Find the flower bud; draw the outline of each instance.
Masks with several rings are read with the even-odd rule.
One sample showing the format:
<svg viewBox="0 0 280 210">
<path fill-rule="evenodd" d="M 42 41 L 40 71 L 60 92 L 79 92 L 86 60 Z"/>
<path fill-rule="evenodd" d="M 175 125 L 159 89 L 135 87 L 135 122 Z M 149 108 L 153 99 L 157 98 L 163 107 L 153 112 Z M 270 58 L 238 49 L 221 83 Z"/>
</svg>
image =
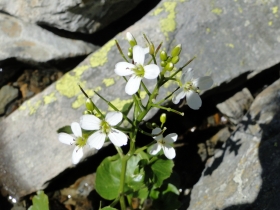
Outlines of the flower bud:
<svg viewBox="0 0 280 210">
<path fill-rule="evenodd" d="M 151 42 L 149 45 L 149 53 L 152 55 L 154 55 L 155 51 L 154 44 Z"/>
<path fill-rule="evenodd" d="M 127 49 L 129 50 L 127 51 L 132 53 L 133 51 L 132 47 L 130 47 Z"/>
<path fill-rule="evenodd" d="M 92 112 L 88 110 L 86 110 L 82 113 L 85 115 L 92 114 Z"/>
<path fill-rule="evenodd" d="M 166 61 L 167 59 L 167 53 L 165 51 L 161 51 L 160 54 L 160 58 L 162 61 Z"/>
<path fill-rule="evenodd" d="M 129 32 L 127 32 L 126 35 L 127 40 L 128 40 L 131 47 L 135 47 L 133 46 L 137 45 L 137 43 L 135 39 L 131 33 Z"/>
<path fill-rule="evenodd" d="M 146 127 L 149 129 L 153 129 L 152 123 L 148 122 L 146 122 Z"/>
<path fill-rule="evenodd" d="M 179 61 L 179 56 L 176 56 L 172 58 L 171 61 L 174 65 L 175 64 Z"/>
<path fill-rule="evenodd" d="M 182 48 L 180 43 L 179 45 L 175 46 L 172 51 L 171 54 L 172 57 L 178 56 L 180 53 Z"/>
<path fill-rule="evenodd" d="M 86 105 L 87 110 L 92 111 L 94 110 L 94 105 L 91 99 L 89 98 L 87 98 L 86 102 L 85 106 Z"/>
<path fill-rule="evenodd" d="M 164 67 L 165 67 L 167 63 L 165 62 L 167 61 L 161 61 L 161 66 Z"/>
<path fill-rule="evenodd" d="M 162 126 L 166 121 L 166 114 L 164 112 L 162 115 L 161 113 L 160 120 L 161 124 L 162 122 Z"/>
<path fill-rule="evenodd" d="M 167 63 L 167 64 L 164 69 L 168 71 L 172 71 L 174 67 L 174 64 L 171 62 Z"/>
<path fill-rule="evenodd" d="M 134 58 L 133 57 L 133 56 L 132 52 L 128 52 L 127 54 L 130 59 Z"/>
</svg>

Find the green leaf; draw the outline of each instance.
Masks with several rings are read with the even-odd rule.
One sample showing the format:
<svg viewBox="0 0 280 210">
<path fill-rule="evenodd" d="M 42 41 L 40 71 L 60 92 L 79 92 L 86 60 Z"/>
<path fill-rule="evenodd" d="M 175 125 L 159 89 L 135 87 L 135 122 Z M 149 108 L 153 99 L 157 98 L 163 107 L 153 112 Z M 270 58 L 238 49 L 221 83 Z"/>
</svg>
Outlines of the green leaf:
<svg viewBox="0 0 280 210">
<path fill-rule="evenodd" d="M 154 183 L 156 187 L 160 187 L 165 179 L 167 179 L 171 175 L 174 164 L 172 160 L 160 159 L 156 160 L 151 166 L 152 171 L 153 171 L 155 179 L 154 180 L 155 183 Z"/>
<path fill-rule="evenodd" d="M 48 202 L 48 198 L 47 195 L 45 195 L 43 191 L 39 191 L 38 190 L 37 195 L 35 195 L 32 199 L 32 203 L 34 204 L 27 209 L 29 210 L 49 210 Z"/>
<path fill-rule="evenodd" d="M 123 114 L 127 116 L 132 107 L 134 102 L 130 102 L 125 104 L 124 105 L 121 111 Z"/>
<path fill-rule="evenodd" d="M 118 209 L 108 206 L 106 207 L 105 207 L 99 210 L 118 210 Z"/>
<path fill-rule="evenodd" d="M 112 200 L 118 197 L 119 190 L 120 184 L 120 177 L 122 165 L 121 159 L 114 159 L 110 157 L 106 157 L 102 162 L 97 169 L 96 178 L 96 189 L 99 194 L 99 195 L 108 200 Z M 137 171 L 138 163 L 141 159 L 141 155 L 136 155 L 138 156 L 133 156 L 128 160 L 126 174 L 126 182 L 133 185 L 136 184 L 142 185 L 143 183 L 138 184 L 140 183 L 138 182 L 142 180 L 141 174 L 134 174 L 135 170 Z M 130 186 L 126 184 L 125 186 L 125 190 L 127 194 L 132 193 L 129 191 L 133 191 Z"/>
<path fill-rule="evenodd" d="M 72 126 L 67 125 L 67 126 L 62 127 L 57 130 L 57 133 L 62 133 L 73 134 L 71 127 Z"/>
</svg>

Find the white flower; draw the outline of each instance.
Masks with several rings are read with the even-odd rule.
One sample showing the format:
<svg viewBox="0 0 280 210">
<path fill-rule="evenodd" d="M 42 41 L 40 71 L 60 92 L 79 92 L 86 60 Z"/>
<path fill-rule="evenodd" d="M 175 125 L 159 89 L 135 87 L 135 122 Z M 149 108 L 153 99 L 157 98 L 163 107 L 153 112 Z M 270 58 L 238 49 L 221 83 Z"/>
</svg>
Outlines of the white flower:
<svg viewBox="0 0 280 210">
<path fill-rule="evenodd" d="M 75 137 L 66 133 L 59 133 L 58 135 L 59 141 L 63 143 L 68 145 L 72 145 L 75 144 L 76 146 L 72 154 L 72 162 L 73 164 L 77 164 L 81 159 L 83 156 L 83 151 L 82 147 L 85 146 L 87 141 L 86 140 L 82 135 L 82 131 L 80 126 L 79 123 L 75 122 L 74 121 L 71 125 L 71 129 Z"/>
<path fill-rule="evenodd" d="M 153 137 L 157 142 L 157 143 L 148 148 L 148 152 L 153 155 L 156 155 L 162 148 L 165 155 L 168 159 L 173 159 L 176 155 L 174 147 L 173 149 L 173 144 L 177 139 L 178 135 L 175 133 L 171 133 L 164 137 L 163 136 L 162 134 L 161 134 L 157 136 Z M 153 135 L 161 133 L 163 131 L 159 128 L 155 128 L 152 132 Z"/>
<path fill-rule="evenodd" d="M 182 84 L 180 89 L 178 90 L 172 100 L 177 105 L 182 98 L 186 97 L 186 100 L 189 107 L 195 110 L 199 109 L 202 105 L 202 101 L 198 93 L 200 93 L 200 90 L 205 90 L 209 88 L 213 85 L 213 81 L 211 77 L 210 76 L 206 76 L 195 79 L 193 79 L 193 72 L 190 68 L 187 72 L 182 75 L 181 80 Z"/>
<path fill-rule="evenodd" d="M 127 135 L 122 132 L 118 130 L 113 128 L 112 126 L 114 126 L 121 122 L 122 118 L 123 117 L 121 112 L 115 112 L 110 112 L 106 114 L 105 120 L 101 120 L 95 116 L 93 115 L 83 115 L 80 120 L 81 127 L 86 130 L 98 130 L 88 137 L 88 145 L 93 148 L 100 149 L 103 145 L 107 136 L 110 140 L 114 145 L 119 147 L 127 144 L 127 139 L 128 141 Z"/>
<path fill-rule="evenodd" d="M 133 56 L 134 64 L 133 64 L 126 62 L 120 62 L 115 65 L 115 73 L 120 76 L 126 76 L 131 75 L 131 76 L 127 83 L 125 88 L 125 92 L 130 95 L 132 95 L 138 91 L 142 78 L 150 79 L 154 79 L 158 77 L 160 70 L 158 66 L 154 64 L 151 64 L 144 66 L 145 53 L 146 55 L 148 51 L 147 48 L 143 48 L 137 45 L 133 47 Z"/>
</svg>

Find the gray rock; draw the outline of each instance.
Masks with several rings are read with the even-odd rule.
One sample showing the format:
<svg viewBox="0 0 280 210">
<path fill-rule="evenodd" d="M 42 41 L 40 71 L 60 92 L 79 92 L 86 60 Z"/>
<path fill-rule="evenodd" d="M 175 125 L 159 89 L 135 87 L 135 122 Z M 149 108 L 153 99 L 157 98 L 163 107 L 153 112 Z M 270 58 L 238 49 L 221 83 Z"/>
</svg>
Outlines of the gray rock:
<svg viewBox="0 0 280 210">
<path fill-rule="evenodd" d="M 19 93 L 18 89 L 15 88 L 11 86 L 7 85 L 5 86 L 3 86 L 0 91 L 0 115 L 4 114 L 5 113 L 5 109 L 7 105 L 8 104 L 12 101 L 18 97 L 18 91 Z"/>
<path fill-rule="evenodd" d="M 246 113 L 250 106 L 253 101 L 253 98 L 250 92 L 247 88 L 244 88 L 243 90 L 237 93 L 233 96 L 225 101 L 226 102 L 221 103 L 216 106 L 221 113 L 229 118 L 229 119 L 232 123 L 237 124 L 241 121 L 245 113 Z"/>
<path fill-rule="evenodd" d="M 92 90 L 96 90 L 120 109 L 125 103 L 130 102 L 130 97 L 124 93 L 125 81 L 113 73 L 115 63 L 122 61 L 113 40 L 92 54 L 77 67 L 41 93 L 23 104 L 21 108 L 0 122 L 0 177 L 1 183 L 12 195 L 21 196 L 41 188 L 44 182 L 55 176 L 66 168 L 71 166 L 71 155 L 74 147 L 61 144 L 57 138 L 56 130 L 61 127 L 79 119 L 84 109 L 85 98 L 76 84 L 79 83 L 102 111 L 108 112 L 108 105 L 97 97 Z M 275 17 L 273 9 L 277 4 L 269 1 L 266 5 L 249 1 L 214 1 L 170 1 L 164 0 L 156 8 L 140 21 L 128 29 L 137 39 L 140 46 L 145 46 L 141 33 L 147 34 L 157 47 L 161 41 L 165 41 L 163 47 L 168 51 L 179 43 L 184 47 L 177 67 L 181 66 L 196 54 L 198 58 L 189 66 L 194 68 L 197 74 L 203 75 L 211 72 L 215 83 L 219 85 L 252 70 L 263 70 L 279 62 L 280 43 L 278 38 L 280 30 L 280 19 Z M 126 31 L 116 36 L 125 54 L 129 45 L 124 38 Z M 166 84 L 168 91 L 172 91 L 178 86 Z M 167 90 L 160 92 L 159 98 L 166 94 Z M 146 84 L 150 88 L 154 81 L 150 81 Z M 267 22 L 272 21 L 272 26 Z"/>
<path fill-rule="evenodd" d="M 142 0 L 116 0 L 112 1 L 100 0 L 86 0 L 88 1 L 80 0 L 65 0 L 63 1 L 59 0 L 47 1 L 49 0 L 37 1 L 33 1 L 17 0 L 12 2 L 8 0 L 2 0 L 0 4 L 0 10 L 4 11 L 25 21 L 35 23 L 46 25 L 73 32 L 92 33 L 106 26 L 125 14 L 136 6 Z"/>
<path fill-rule="evenodd" d="M 0 14 L 0 62 L 7 59 L 14 58 L 29 63 L 37 63 L 76 57 L 79 56 L 85 56 L 97 49 L 97 47 L 91 44 L 69 39 L 59 37 L 48 31 L 41 28 L 37 26 L 20 20 L 14 17 L 1 13 Z M 2 70 L 4 73 L 5 69 Z"/>
<path fill-rule="evenodd" d="M 238 126 L 236 130 L 227 141 L 221 150 L 215 152 L 215 156 L 207 161 L 207 165 L 200 179 L 193 189 L 191 195 L 191 201 L 188 210 L 197 209 L 265 209 L 279 209 L 279 192 L 280 182 L 278 178 L 280 171 L 280 167 L 279 163 L 280 155 L 280 134 L 279 129 L 280 123 L 279 119 L 280 115 L 280 110 L 279 106 L 280 98 L 280 80 L 278 80 L 267 88 L 256 97 L 249 111 Z"/>
</svg>

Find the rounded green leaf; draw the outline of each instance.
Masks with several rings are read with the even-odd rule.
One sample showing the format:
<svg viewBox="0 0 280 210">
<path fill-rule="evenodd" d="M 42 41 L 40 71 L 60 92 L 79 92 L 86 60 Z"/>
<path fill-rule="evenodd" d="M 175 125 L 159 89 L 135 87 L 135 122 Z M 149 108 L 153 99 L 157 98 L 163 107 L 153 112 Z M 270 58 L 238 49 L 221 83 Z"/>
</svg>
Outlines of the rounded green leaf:
<svg viewBox="0 0 280 210">
<path fill-rule="evenodd" d="M 155 185 L 156 187 L 160 187 L 165 179 L 169 178 L 172 172 L 172 167 L 173 169 L 174 164 L 172 160 L 160 159 L 156 160 L 151 166 L 151 168 L 154 174 L 155 178 Z"/>
</svg>

